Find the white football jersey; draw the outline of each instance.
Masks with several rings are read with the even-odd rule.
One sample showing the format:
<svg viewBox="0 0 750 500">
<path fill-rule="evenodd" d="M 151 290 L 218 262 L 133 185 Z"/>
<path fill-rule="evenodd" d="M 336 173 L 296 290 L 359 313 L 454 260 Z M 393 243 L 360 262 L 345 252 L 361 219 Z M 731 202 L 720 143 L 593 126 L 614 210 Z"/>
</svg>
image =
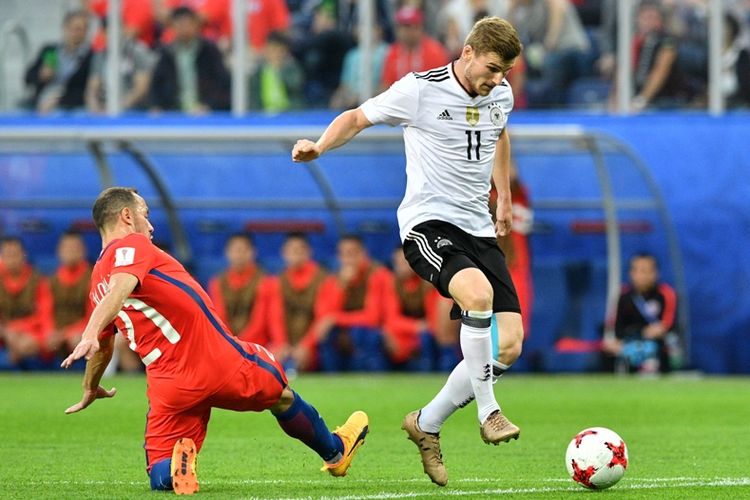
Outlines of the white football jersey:
<svg viewBox="0 0 750 500">
<path fill-rule="evenodd" d="M 490 184 L 497 140 L 505 127 L 514 102 L 511 88 L 506 80 L 494 88 L 489 95 L 471 97 L 458 80 L 454 72 L 453 62 L 445 66 L 421 73 L 410 73 L 392 85 L 387 91 L 366 101 L 360 108 L 372 124 L 403 125 L 406 157 L 407 184 L 405 194 L 398 210 L 398 218 L 401 241 L 415 225 L 430 220 L 438 220 L 450 223 L 473 235 L 481 237 L 494 237 L 495 233 L 488 207 Z"/>
</svg>

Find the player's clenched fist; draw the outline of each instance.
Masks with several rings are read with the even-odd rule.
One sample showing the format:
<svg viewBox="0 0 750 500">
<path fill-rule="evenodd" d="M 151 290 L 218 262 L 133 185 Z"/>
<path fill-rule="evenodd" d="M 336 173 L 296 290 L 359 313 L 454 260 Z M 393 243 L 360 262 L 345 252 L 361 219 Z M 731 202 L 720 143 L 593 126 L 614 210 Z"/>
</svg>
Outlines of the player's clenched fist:
<svg viewBox="0 0 750 500">
<path fill-rule="evenodd" d="M 292 160 L 296 162 L 305 162 L 317 159 L 321 154 L 319 146 L 315 143 L 306 139 L 299 139 L 295 145 L 292 152 Z"/>
</svg>

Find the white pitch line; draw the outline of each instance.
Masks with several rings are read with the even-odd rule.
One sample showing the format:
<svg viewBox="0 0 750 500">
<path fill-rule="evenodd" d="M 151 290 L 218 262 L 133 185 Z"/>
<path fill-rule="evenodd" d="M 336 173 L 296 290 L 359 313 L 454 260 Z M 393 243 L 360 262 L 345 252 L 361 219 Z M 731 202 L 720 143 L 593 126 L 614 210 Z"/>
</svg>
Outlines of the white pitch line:
<svg viewBox="0 0 750 500">
<path fill-rule="evenodd" d="M 559 487 L 486 489 L 473 491 L 443 490 L 439 491 L 441 496 L 460 496 L 518 494 L 552 493 L 582 491 L 581 487 L 572 486 L 563 488 Z M 655 489 L 665 487 L 701 487 L 724 486 L 750 486 L 750 478 L 724 478 L 718 481 L 697 481 L 656 484 L 636 484 L 617 486 L 617 490 L 640 490 Z M 396 493 L 380 492 L 382 493 L 368 495 L 330 496 L 320 497 L 320 500 L 376 500 L 410 498 L 433 496 L 435 492 L 420 492 Z"/>
<path fill-rule="evenodd" d="M 710 478 L 688 477 L 676 477 L 672 478 L 629 478 L 619 485 L 616 489 L 651 489 L 663 487 L 722 486 L 750 486 L 750 477 L 716 477 Z M 331 485 L 331 480 L 306 480 L 274 479 L 261 480 L 245 479 L 201 481 L 203 485 L 296 485 L 316 486 Z M 44 481 L 18 481 L 11 484 L 30 486 L 51 486 L 60 485 L 91 486 L 99 485 L 110 486 L 135 486 L 144 485 L 148 481 L 98 480 L 46 480 Z M 448 489 L 441 489 L 441 494 L 459 496 L 475 494 L 530 493 L 553 491 L 580 491 L 580 487 L 570 483 L 569 487 L 494 488 L 476 491 L 463 491 Z M 426 478 L 392 479 L 359 479 L 351 478 L 345 481 L 350 484 L 405 484 L 426 483 Z M 430 495 L 434 492 L 392 493 L 382 492 L 374 495 L 366 496 L 359 495 L 355 496 L 327 497 L 343 500 L 354 498 L 397 498 Z M 497 479 L 487 478 L 463 478 L 451 480 L 451 485 L 466 483 L 495 483 Z M 520 478 L 516 481 L 569 483 L 571 479 L 552 478 L 537 480 Z"/>
</svg>

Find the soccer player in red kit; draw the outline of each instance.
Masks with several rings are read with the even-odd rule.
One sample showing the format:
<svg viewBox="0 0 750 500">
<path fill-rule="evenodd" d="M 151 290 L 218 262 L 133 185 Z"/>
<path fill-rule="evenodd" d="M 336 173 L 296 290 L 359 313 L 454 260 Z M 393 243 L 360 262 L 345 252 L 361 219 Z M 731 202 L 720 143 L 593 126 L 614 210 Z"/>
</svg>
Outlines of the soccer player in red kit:
<svg viewBox="0 0 750 500">
<path fill-rule="evenodd" d="M 108 391 L 98 384 L 112 355 L 114 330 L 121 332 L 146 366 L 147 394 L 150 406 L 145 433 L 147 464 L 152 489 L 163 490 L 174 489 L 177 494 L 191 494 L 198 490 L 194 460 L 203 443 L 212 407 L 246 412 L 270 410 L 287 434 L 302 441 L 324 459 L 323 470 L 334 476 L 344 476 L 368 431 L 368 417 L 361 411 L 354 412 L 343 426 L 330 433 L 316 410 L 290 388 L 282 367 L 264 347 L 235 338 L 219 317 L 208 295 L 175 259 L 151 243 L 152 230 L 146 201 L 132 188 L 113 187 L 102 192 L 93 206 L 93 217 L 103 239 L 103 249 L 92 272 L 90 299 L 96 304 L 79 344 L 61 366 L 68 368 L 75 360 L 85 357 L 87 361 L 82 400 L 67 409 L 65 413 L 74 413 L 85 408 L 97 399 L 114 397 L 115 389 Z"/>
</svg>

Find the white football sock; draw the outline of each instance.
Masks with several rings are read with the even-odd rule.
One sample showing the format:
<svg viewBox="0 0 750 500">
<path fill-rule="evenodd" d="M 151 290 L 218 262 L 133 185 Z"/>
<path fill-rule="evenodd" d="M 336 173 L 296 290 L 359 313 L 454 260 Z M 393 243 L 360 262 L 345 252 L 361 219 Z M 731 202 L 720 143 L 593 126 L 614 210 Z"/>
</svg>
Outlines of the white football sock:
<svg viewBox="0 0 750 500">
<path fill-rule="evenodd" d="M 499 406 L 495 398 L 492 386 L 492 352 L 490 324 L 493 311 L 462 311 L 460 334 L 460 343 L 470 382 L 477 402 L 478 416 L 480 423 L 483 423 L 492 412 L 499 410 Z"/>
<path fill-rule="evenodd" d="M 445 421 L 457 410 L 464 407 L 474 400 L 474 393 L 468 375 L 465 362 L 462 360 L 451 372 L 446 383 L 440 391 L 421 411 L 419 416 L 418 425 L 424 432 L 439 433 Z M 502 374 L 511 367 L 493 359 L 493 369 L 492 380 L 493 386 Z"/>
<path fill-rule="evenodd" d="M 439 433 L 443 424 L 456 410 L 465 406 L 471 402 L 474 398 L 473 390 L 467 372 L 465 361 L 460 361 L 450 374 L 446 383 L 437 395 L 421 410 L 418 422 L 419 426 L 424 432 L 435 433 Z"/>
</svg>

